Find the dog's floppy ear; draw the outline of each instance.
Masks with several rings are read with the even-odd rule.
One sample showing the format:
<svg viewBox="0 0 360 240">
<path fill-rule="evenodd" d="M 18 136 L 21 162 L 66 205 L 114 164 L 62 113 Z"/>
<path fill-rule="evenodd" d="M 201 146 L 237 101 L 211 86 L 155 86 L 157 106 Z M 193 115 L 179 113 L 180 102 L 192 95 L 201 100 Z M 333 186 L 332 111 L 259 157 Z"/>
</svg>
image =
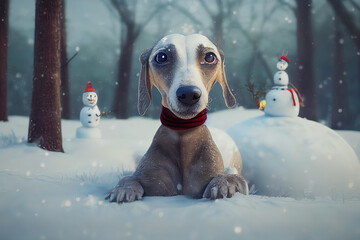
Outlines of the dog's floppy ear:
<svg viewBox="0 0 360 240">
<path fill-rule="evenodd" d="M 234 107 L 236 103 L 236 100 L 229 87 L 226 79 L 224 66 L 225 58 L 224 54 L 222 50 L 218 48 L 219 54 L 220 52 L 221 62 L 221 68 L 218 74 L 216 81 L 221 85 L 223 92 L 223 96 L 227 107 L 230 108 Z"/>
<path fill-rule="evenodd" d="M 152 98 L 152 93 L 151 93 L 153 85 L 152 75 L 151 74 L 149 68 L 149 58 L 152 51 L 152 49 L 147 49 L 142 52 L 140 56 L 141 70 L 139 79 L 138 90 L 138 111 L 140 115 L 144 115 L 150 106 Z"/>
</svg>

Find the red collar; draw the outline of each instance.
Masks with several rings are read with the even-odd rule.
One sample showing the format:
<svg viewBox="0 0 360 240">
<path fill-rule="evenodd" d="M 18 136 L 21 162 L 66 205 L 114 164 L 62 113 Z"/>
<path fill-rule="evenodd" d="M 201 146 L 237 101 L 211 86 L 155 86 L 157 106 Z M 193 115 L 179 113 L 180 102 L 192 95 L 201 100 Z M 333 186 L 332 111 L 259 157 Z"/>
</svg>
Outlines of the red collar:
<svg viewBox="0 0 360 240">
<path fill-rule="evenodd" d="M 162 107 L 162 110 L 160 118 L 162 124 L 169 128 L 173 129 L 174 130 L 184 130 L 192 128 L 199 126 L 203 124 L 207 118 L 207 116 L 206 109 L 203 110 L 197 115 L 193 118 L 189 119 L 182 119 L 173 114 L 168 108 Z"/>
</svg>

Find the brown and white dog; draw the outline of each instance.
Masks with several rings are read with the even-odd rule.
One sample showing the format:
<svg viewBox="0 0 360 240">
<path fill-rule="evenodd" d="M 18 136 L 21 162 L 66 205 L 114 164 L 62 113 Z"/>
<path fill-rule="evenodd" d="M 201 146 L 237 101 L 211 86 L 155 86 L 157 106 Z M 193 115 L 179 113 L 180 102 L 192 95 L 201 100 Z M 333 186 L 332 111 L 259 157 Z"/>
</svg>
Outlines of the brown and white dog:
<svg viewBox="0 0 360 240">
<path fill-rule="evenodd" d="M 237 192 L 248 194 L 248 186 L 241 174 L 242 166 L 240 154 L 230 163 L 237 170 L 237 174 L 225 174 L 223 159 L 207 127 L 203 124 L 206 118 L 206 109 L 208 102 L 208 95 L 213 85 L 217 82 L 221 85 L 225 102 L 228 107 L 233 107 L 236 101 L 227 84 L 224 69 L 224 54 L 205 36 L 197 34 L 186 36 L 175 34 L 162 38 L 152 49 L 144 51 L 139 58 L 142 65 L 139 83 L 138 108 L 140 115 L 144 115 L 151 103 L 152 96 L 151 92 L 153 85 L 161 92 L 163 111 L 161 117 L 162 124 L 159 128 L 150 147 L 142 159 L 133 175 L 122 178 L 105 199 L 114 202 L 130 202 L 140 199 L 144 196 L 163 196 L 184 195 L 194 198 L 209 198 L 213 199 L 231 197 Z"/>
</svg>

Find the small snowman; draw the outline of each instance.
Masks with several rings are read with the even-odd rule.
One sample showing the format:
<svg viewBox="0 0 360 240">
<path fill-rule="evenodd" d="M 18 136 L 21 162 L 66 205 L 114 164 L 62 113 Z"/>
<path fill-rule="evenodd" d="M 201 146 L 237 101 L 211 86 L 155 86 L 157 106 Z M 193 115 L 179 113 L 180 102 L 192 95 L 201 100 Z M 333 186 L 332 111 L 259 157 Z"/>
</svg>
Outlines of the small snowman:
<svg viewBox="0 0 360 240">
<path fill-rule="evenodd" d="M 94 88 L 91 87 L 91 82 L 88 82 L 85 91 L 82 96 L 82 101 L 84 105 L 80 113 L 80 120 L 82 124 L 83 127 L 78 128 L 76 134 L 78 138 L 100 138 L 101 136 L 100 130 L 96 127 L 99 125 L 101 114 L 99 109 L 97 105 L 98 98 Z"/>
<path fill-rule="evenodd" d="M 289 79 L 288 75 L 285 71 L 288 66 L 288 63 L 290 63 L 290 59 L 285 55 L 285 57 L 283 53 L 276 65 L 279 71 L 276 72 L 273 79 L 274 85 L 270 91 L 266 94 L 265 99 L 266 104 L 264 110 L 267 115 L 281 117 L 294 117 L 298 116 L 299 112 L 300 106 L 303 106 L 300 94 L 297 90 L 292 84 L 293 88 L 288 88 L 289 83 Z"/>
</svg>

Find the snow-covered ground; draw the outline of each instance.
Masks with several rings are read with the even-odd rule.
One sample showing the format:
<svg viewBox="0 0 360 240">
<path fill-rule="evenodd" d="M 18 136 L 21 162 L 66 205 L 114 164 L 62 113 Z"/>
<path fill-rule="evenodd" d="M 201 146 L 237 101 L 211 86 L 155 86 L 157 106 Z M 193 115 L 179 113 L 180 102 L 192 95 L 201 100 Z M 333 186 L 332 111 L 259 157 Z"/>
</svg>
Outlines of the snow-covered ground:
<svg viewBox="0 0 360 240">
<path fill-rule="evenodd" d="M 246 196 L 238 194 L 230 199 L 212 201 L 204 199 L 194 200 L 183 196 L 169 197 L 146 197 L 141 201 L 120 205 L 104 201 L 105 194 L 117 183 L 119 176 L 131 173 L 134 169 L 136 160 L 140 158 L 149 146 L 160 122 L 139 117 L 126 120 L 112 120 L 102 119 L 100 125 L 102 139 L 75 139 L 76 128 L 81 125 L 79 121 L 62 121 L 64 154 L 45 151 L 26 143 L 28 121 L 26 117 L 13 116 L 8 123 L 0 123 L 0 239 L 355 239 L 360 239 L 360 197 L 355 195 L 317 196 L 316 191 L 313 198 L 299 199 L 253 195 Z M 239 109 L 223 111 L 210 114 L 206 124 L 225 130 L 248 119 L 262 115 L 261 111 Z M 337 131 L 354 150 L 360 159 L 360 132 L 350 131 Z"/>
</svg>

